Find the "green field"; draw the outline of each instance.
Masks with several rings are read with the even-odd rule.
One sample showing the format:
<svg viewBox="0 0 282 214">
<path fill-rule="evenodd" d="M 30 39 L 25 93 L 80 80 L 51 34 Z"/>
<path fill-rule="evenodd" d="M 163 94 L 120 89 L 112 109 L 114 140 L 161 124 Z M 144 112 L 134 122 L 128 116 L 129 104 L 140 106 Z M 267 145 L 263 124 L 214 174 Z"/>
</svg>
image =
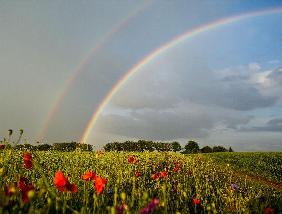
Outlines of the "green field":
<svg viewBox="0 0 282 214">
<path fill-rule="evenodd" d="M 185 155 L 172 152 L 121 153 L 117 152 L 98 153 L 94 152 L 57 152 L 53 151 L 43 152 L 31 152 L 32 158 L 32 165 L 30 169 L 26 169 L 26 162 L 23 162 L 23 151 L 5 149 L 0 152 L 0 160 L 1 186 L 0 199 L 1 213 L 103 213 L 257 213 L 274 212 L 278 213 L 282 211 L 282 198 L 281 169 L 282 153 L 224 153 Z M 55 173 L 59 170 L 63 172 L 68 181 L 65 185 L 63 191 L 54 184 Z M 82 176 L 88 171 L 93 171 L 96 175 L 95 179 L 83 180 Z M 106 184 L 99 187 L 97 177 L 106 179 Z M 26 188 L 22 189 L 19 179 L 24 176 Z M 74 183 L 77 187 L 77 191 L 72 188 Z"/>
</svg>

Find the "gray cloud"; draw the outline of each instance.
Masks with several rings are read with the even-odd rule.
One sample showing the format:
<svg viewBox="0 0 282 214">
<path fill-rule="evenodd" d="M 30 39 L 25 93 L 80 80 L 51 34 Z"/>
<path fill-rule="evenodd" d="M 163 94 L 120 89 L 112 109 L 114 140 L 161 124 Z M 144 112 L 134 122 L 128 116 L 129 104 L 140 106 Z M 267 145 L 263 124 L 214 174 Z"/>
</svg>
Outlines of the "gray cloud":
<svg viewBox="0 0 282 214">
<path fill-rule="evenodd" d="M 193 138 L 203 138 L 208 137 L 213 130 L 222 126 L 226 129 L 238 130 L 241 126 L 247 124 L 253 117 L 240 115 L 237 111 L 213 107 L 209 107 L 192 103 L 183 103 L 173 108 L 164 110 L 154 109 L 133 110 L 129 113 L 123 114 L 107 114 L 100 117 L 97 129 L 95 131 L 98 133 L 102 132 L 114 135 L 124 136 L 121 140 L 125 140 L 128 138 L 162 140 L 169 140 Z"/>
<path fill-rule="evenodd" d="M 191 57 L 178 56 L 176 61 L 173 56 L 171 60 L 164 59 L 162 62 L 150 67 L 144 71 L 140 72 L 137 77 L 127 84 L 112 101 L 112 105 L 127 109 L 136 109 L 149 108 L 160 109 L 171 108 L 178 104 L 189 100 L 195 103 L 206 105 L 213 105 L 233 110 L 245 111 L 273 106 L 278 98 L 273 95 L 263 95 L 255 83 L 251 82 L 252 73 L 258 69 L 258 65 L 252 64 L 252 66 L 241 66 L 239 72 L 237 68 L 224 69 L 224 76 L 220 76 L 217 71 L 211 71 L 205 64 L 205 60 Z"/>
<path fill-rule="evenodd" d="M 256 126 L 248 128 L 241 129 L 244 131 L 257 131 L 274 132 L 282 132 L 282 118 L 275 118 L 273 119 L 269 119 L 271 120 L 267 121 L 265 125 L 261 126 Z"/>
<path fill-rule="evenodd" d="M 272 72 L 268 74 L 267 77 L 272 83 L 274 83 L 275 86 L 282 86 L 282 66 L 278 67 L 275 69 L 271 71 Z"/>
<path fill-rule="evenodd" d="M 124 115 L 114 114 L 101 117 L 98 131 L 102 130 L 116 135 L 125 136 L 131 138 L 144 138 L 168 140 L 195 137 L 203 138 L 209 136 L 218 126 L 225 130 L 232 130 L 239 131 L 251 121 L 253 117 L 245 113 L 261 108 L 265 108 L 273 106 L 277 99 L 275 96 L 263 95 L 255 83 L 251 81 L 252 75 L 260 69 L 260 66 L 256 63 L 245 66 L 241 66 L 234 68 L 230 68 L 219 71 L 212 71 L 206 66 L 203 59 L 191 56 L 177 55 L 176 60 L 174 55 L 170 60 L 164 59 L 154 65 L 150 65 L 147 69 L 136 74 L 118 93 L 111 102 L 113 109 L 117 108 L 132 113 Z"/>
<path fill-rule="evenodd" d="M 146 112 L 134 112 L 129 115 L 125 116 L 115 114 L 105 115 L 101 117 L 101 121 L 99 124 L 99 129 L 110 133 L 115 134 L 131 137 L 156 140 L 170 140 L 178 138 L 199 137 L 204 137 L 208 135 L 207 130 L 212 128 L 213 126 L 212 118 L 205 114 L 201 114 L 200 112 L 192 114 L 180 112 L 173 111 L 169 112 L 148 111 Z"/>
<path fill-rule="evenodd" d="M 235 114 L 232 116 L 227 114 L 227 115 L 224 116 L 222 120 L 226 127 L 226 128 L 230 129 L 239 130 L 242 125 L 247 125 L 253 118 L 253 116 L 244 116 L 236 114 Z"/>
<path fill-rule="evenodd" d="M 263 96 L 259 91 L 259 90 L 251 86 L 242 83 L 238 84 L 234 84 L 230 83 L 232 84 L 227 85 L 215 94 L 213 94 L 212 100 L 215 100 L 217 104 L 227 108 L 229 108 L 242 111 L 252 110 L 258 108 L 262 108 L 271 106 L 276 103 L 277 98 L 272 96 Z"/>
</svg>

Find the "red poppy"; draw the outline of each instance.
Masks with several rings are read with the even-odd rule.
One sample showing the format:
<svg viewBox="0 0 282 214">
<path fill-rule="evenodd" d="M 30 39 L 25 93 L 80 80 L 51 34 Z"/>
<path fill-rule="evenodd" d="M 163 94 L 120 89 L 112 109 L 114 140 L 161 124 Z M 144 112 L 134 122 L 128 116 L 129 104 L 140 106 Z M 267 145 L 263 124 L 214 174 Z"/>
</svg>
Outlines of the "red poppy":
<svg viewBox="0 0 282 214">
<path fill-rule="evenodd" d="M 83 176 L 82 174 L 82 179 L 86 181 L 94 180 L 96 178 L 96 174 L 94 172 L 90 171 L 86 172 Z"/>
<path fill-rule="evenodd" d="M 275 212 L 274 208 L 268 207 L 266 208 L 265 209 L 265 214 L 275 214 Z"/>
<path fill-rule="evenodd" d="M 67 186 L 67 190 L 72 192 L 75 193 L 77 192 L 77 186 L 74 184 L 70 184 L 70 182 Z"/>
<path fill-rule="evenodd" d="M 4 144 L 0 144 L 0 150 L 2 150 L 6 147 L 5 146 Z"/>
<path fill-rule="evenodd" d="M 16 191 L 15 187 L 11 185 L 7 186 L 4 188 L 5 195 L 8 196 L 12 196 Z"/>
<path fill-rule="evenodd" d="M 18 183 L 18 187 L 22 193 L 22 200 L 25 204 L 26 203 L 29 201 L 28 193 L 33 190 L 34 190 L 34 185 L 33 187 L 32 183 L 28 183 L 28 181 L 25 177 L 21 176 L 23 177 L 20 177 L 20 179 Z"/>
<path fill-rule="evenodd" d="M 62 171 L 57 171 L 55 174 L 54 180 L 54 184 L 59 191 L 64 192 L 66 191 L 77 192 L 77 188 L 75 184 L 70 184 L 70 183 L 66 177 L 64 175 Z"/>
<path fill-rule="evenodd" d="M 152 179 L 154 180 L 158 180 L 160 178 L 160 174 L 158 173 L 153 173 L 151 176 Z"/>
<path fill-rule="evenodd" d="M 128 162 L 131 164 L 133 164 L 135 160 L 135 156 L 131 155 L 129 156 L 128 157 Z"/>
<path fill-rule="evenodd" d="M 24 152 L 23 157 L 24 166 L 26 169 L 30 169 L 32 166 L 32 155 L 28 152 Z"/>
<path fill-rule="evenodd" d="M 196 205 L 200 205 L 201 204 L 201 200 L 199 199 L 194 198 L 193 200 L 193 204 Z"/>
<path fill-rule="evenodd" d="M 141 175 L 142 174 L 138 171 L 136 171 L 135 175 L 137 176 L 135 177 L 140 177 Z"/>
<path fill-rule="evenodd" d="M 98 194 L 101 194 L 103 191 L 106 185 L 107 181 L 105 178 L 100 177 L 96 177 L 95 180 L 95 188 Z"/>
<path fill-rule="evenodd" d="M 175 172 L 179 172 L 181 170 L 181 166 L 180 163 L 176 163 L 178 162 L 174 163 L 174 166 L 173 171 Z"/>
<path fill-rule="evenodd" d="M 161 172 L 160 173 L 160 177 L 164 178 L 168 176 L 168 175 L 167 171 L 163 171 Z"/>
<path fill-rule="evenodd" d="M 21 176 L 19 181 L 18 182 L 18 187 L 21 191 L 22 190 L 25 188 L 27 180 L 25 177 Z"/>
</svg>

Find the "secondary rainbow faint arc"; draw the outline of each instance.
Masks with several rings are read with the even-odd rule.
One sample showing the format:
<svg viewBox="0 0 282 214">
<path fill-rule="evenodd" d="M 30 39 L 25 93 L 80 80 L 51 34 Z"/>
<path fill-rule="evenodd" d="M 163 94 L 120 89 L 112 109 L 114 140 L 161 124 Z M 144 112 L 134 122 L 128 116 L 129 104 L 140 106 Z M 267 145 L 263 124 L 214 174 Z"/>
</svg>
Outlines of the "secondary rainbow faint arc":
<svg viewBox="0 0 282 214">
<path fill-rule="evenodd" d="M 82 72 L 85 67 L 95 55 L 113 36 L 127 25 L 132 18 L 136 16 L 140 13 L 152 3 L 152 0 L 146 0 L 142 5 L 135 10 L 133 11 L 126 17 L 119 22 L 108 32 L 106 34 L 95 46 L 78 65 L 70 75 L 67 79 L 67 80 L 60 92 L 58 94 L 51 108 L 49 109 L 51 109 L 48 113 L 46 118 L 42 125 L 37 138 L 39 140 L 43 140 L 45 137 L 50 123 L 59 109 L 62 104 L 63 100 L 70 88 L 73 84 L 78 75 Z"/>
<path fill-rule="evenodd" d="M 155 59 L 163 53 L 184 41 L 190 38 L 192 38 L 200 34 L 216 28 L 220 27 L 240 21 L 248 18 L 279 13 L 282 13 L 282 7 L 278 7 L 274 8 L 269 8 L 261 10 L 255 11 L 250 12 L 224 18 L 219 19 L 215 21 L 202 25 L 195 28 L 175 37 L 171 40 L 166 43 L 153 51 L 142 59 L 130 69 L 126 73 L 112 88 L 109 92 L 105 97 L 91 117 L 91 119 L 87 125 L 80 140 L 81 143 L 85 143 L 87 140 L 98 118 L 102 112 L 105 106 L 109 103 L 111 99 L 122 86 L 135 74 L 150 62 Z"/>
</svg>

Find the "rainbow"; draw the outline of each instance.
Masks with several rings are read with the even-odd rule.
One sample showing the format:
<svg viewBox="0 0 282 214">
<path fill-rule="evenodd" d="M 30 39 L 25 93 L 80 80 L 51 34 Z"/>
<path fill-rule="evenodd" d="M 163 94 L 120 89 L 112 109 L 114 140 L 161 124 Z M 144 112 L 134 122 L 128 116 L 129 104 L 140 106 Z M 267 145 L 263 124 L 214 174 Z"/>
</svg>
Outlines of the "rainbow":
<svg viewBox="0 0 282 214">
<path fill-rule="evenodd" d="M 87 125 L 80 140 L 81 143 L 85 143 L 87 141 L 91 131 L 94 127 L 98 118 L 107 104 L 109 103 L 111 99 L 117 92 L 126 82 L 130 80 L 130 78 L 143 68 L 150 62 L 159 57 L 166 51 L 187 40 L 195 37 L 201 34 L 217 28 L 221 27 L 250 18 L 255 17 L 280 13 L 282 12 L 282 7 L 277 7 L 275 8 L 269 8 L 265 9 L 241 14 L 220 19 L 214 21 L 197 27 L 182 34 L 175 37 L 161 46 L 154 50 L 142 59 L 130 69 L 126 73 L 112 88 L 105 97 L 100 104 L 96 110 L 92 115 L 91 119 Z"/>
<path fill-rule="evenodd" d="M 50 123 L 59 110 L 61 106 L 66 95 L 73 84 L 78 75 L 80 74 L 89 63 L 93 57 L 97 54 L 100 49 L 104 47 L 105 44 L 112 39 L 113 36 L 122 29 L 127 26 L 130 21 L 131 20 L 139 14 L 153 2 L 150 0 L 146 0 L 142 5 L 130 13 L 123 19 L 115 25 L 114 26 L 110 31 L 106 33 L 104 37 L 100 39 L 100 40 L 88 54 L 84 57 L 67 79 L 66 82 L 62 88 L 59 92 L 50 108 L 51 109 L 48 113 L 46 118 L 43 122 L 41 126 L 42 127 L 39 132 L 39 134 L 37 137 L 38 140 L 42 141 L 45 137 L 47 133 Z"/>
</svg>

